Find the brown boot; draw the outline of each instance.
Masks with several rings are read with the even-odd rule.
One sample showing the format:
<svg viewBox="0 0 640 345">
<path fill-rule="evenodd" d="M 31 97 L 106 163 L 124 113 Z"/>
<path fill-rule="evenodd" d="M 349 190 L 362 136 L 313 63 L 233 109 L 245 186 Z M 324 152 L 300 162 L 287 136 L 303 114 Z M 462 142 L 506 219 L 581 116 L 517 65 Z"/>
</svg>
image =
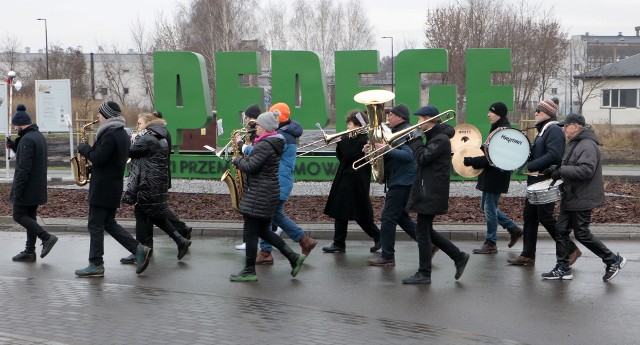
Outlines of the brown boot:
<svg viewBox="0 0 640 345">
<path fill-rule="evenodd" d="M 299 244 L 301 248 L 302 254 L 306 255 L 307 257 L 317 244 L 317 241 L 314 239 L 305 234 L 301 240 L 300 239 Z"/>
<path fill-rule="evenodd" d="M 516 227 L 516 228 L 509 230 L 510 236 L 510 243 L 509 241 L 508 246 L 509 248 L 513 247 L 522 236 L 523 235 L 523 231 L 520 227 Z"/>
<path fill-rule="evenodd" d="M 479 248 L 477 249 L 473 249 L 473 253 L 476 254 L 491 254 L 496 253 L 498 252 L 496 244 L 490 241 L 486 240 L 483 245 Z"/>
<path fill-rule="evenodd" d="M 506 260 L 512 265 L 527 266 L 534 266 L 535 264 L 535 259 L 530 258 L 522 256 L 518 256 L 518 257 L 514 259 L 510 259 Z"/>
<path fill-rule="evenodd" d="M 571 266 L 573 265 L 582 254 L 581 250 L 580 249 L 576 247 L 576 249 L 572 252 L 570 254 L 568 260 L 569 260 L 568 265 Z"/>
<path fill-rule="evenodd" d="M 260 250 L 257 257 L 256 258 L 255 264 L 258 265 L 272 265 L 273 263 L 273 257 L 271 253 L 266 251 Z"/>
</svg>

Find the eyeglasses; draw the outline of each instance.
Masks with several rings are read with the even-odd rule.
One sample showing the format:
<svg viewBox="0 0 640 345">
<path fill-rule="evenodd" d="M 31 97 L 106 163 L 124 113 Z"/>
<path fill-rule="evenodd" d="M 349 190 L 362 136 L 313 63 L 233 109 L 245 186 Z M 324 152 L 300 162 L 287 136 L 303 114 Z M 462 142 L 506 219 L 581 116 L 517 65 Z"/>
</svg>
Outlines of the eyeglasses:
<svg viewBox="0 0 640 345">
<path fill-rule="evenodd" d="M 535 113 L 539 113 L 543 111 L 542 110 L 538 108 L 535 110 Z"/>
<path fill-rule="evenodd" d="M 137 122 L 138 125 L 142 125 L 145 123 L 143 122 Z"/>
</svg>

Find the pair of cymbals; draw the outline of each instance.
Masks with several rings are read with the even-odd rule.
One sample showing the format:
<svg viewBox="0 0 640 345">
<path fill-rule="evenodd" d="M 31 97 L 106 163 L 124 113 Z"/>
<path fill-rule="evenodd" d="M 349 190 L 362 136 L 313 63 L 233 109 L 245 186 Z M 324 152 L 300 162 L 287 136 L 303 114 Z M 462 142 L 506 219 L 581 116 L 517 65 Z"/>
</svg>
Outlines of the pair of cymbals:
<svg viewBox="0 0 640 345">
<path fill-rule="evenodd" d="M 463 123 L 465 124 L 460 124 L 455 127 L 455 133 L 451 140 L 451 145 L 453 153 L 452 164 L 455 171 L 461 176 L 467 178 L 477 177 L 484 169 L 476 169 L 470 166 L 464 166 L 464 157 L 472 157 L 483 156 L 484 152 L 480 147 L 482 144 L 482 137 L 479 130 L 474 125 Z"/>
</svg>

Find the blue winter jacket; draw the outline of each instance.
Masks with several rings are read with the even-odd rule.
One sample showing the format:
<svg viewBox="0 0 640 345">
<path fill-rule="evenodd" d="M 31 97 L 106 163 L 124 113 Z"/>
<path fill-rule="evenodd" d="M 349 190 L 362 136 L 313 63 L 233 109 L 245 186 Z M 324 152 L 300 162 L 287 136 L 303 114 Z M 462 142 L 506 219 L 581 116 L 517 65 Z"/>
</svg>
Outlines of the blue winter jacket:
<svg viewBox="0 0 640 345">
<path fill-rule="evenodd" d="M 395 149 L 388 152 L 384 155 L 384 167 L 385 179 L 387 188 L 390 188 L 398 186 L 412 186 L 415 179 L 415 176 L 418 168 L 411 147 L 405 142 Z M 410 122 L 404 122 L 392 128 L 392 132 L 395 133 L 411 126 Z M 405 141 L 407 139 L 400 139 L 401 141 Z"/>
</svg>

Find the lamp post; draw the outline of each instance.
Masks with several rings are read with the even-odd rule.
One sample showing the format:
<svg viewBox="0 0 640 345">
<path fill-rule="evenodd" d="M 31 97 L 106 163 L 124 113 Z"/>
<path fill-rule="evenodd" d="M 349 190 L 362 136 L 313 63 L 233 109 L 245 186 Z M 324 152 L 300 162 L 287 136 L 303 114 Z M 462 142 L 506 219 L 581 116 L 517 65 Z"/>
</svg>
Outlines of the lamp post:
<svg viewBox="0 0 640 345">
<path fill-rule="evenodd" d="M 394 92 L 394 77 L 395 79 L 394 70 L 394 56 L 393 41 L 393 37 L 391 36 L 384 36 L 380 38 L 382 38 L 391 40 L 391 79 L 392 77 L 391 84 L 391 91 Z M 393 101 L 392 99 L 392 103 L 393 105 Z"/>
<path fill-rule="evenodd" d="M 39 18 L 36 20 L 40 21 L 44 21 L 45 25 L 45 49 L 46 69 L 46 78 L 49 79 L 49 73 L 48 54 L 48 40 L 47 19 L 45 18 Z"/>
</svg>

